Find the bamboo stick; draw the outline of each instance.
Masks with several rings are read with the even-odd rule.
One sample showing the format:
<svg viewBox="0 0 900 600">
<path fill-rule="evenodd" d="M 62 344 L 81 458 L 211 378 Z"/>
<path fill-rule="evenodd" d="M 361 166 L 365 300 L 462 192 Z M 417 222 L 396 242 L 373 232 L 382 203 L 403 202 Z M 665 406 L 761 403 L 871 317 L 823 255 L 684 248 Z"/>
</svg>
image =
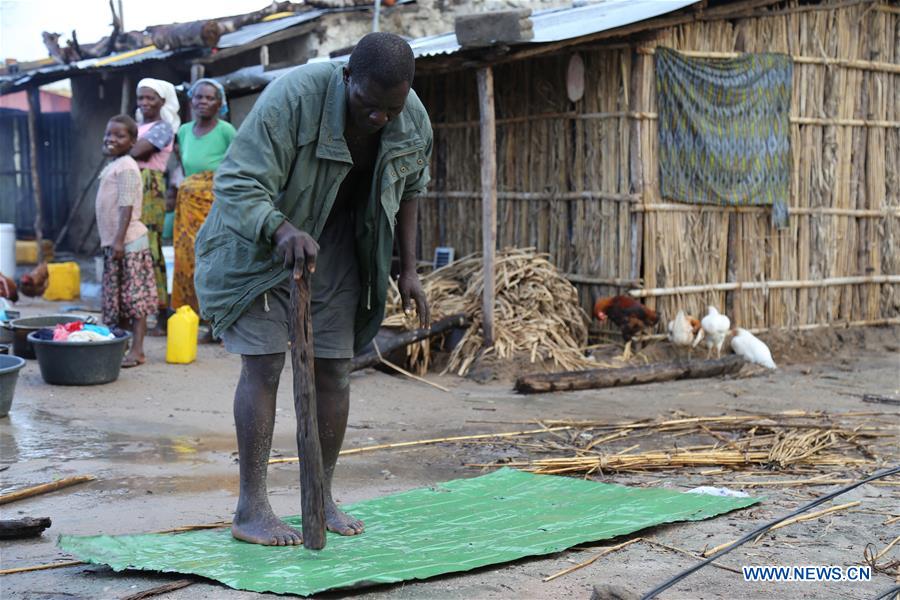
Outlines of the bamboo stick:
<svg viewBox="0 0 900 600">
<path fill-rule="evenodd" d="M 212 529 L 226 527 L 233 525 L 231 521 L 220 521 L 218 522 L 203 524 L 188 525 L 152 532 L 157 534 L 178 533 L 183 533 L 191 531 L 206 529 Z"/>
<path fill-rule="evenodd" d="M 900 542 L 900 536 L 896 536 L 885 548 L 873 555 L 866 551 L 865 554 L 867 554 L 867 561 L 874 565 L 874 563 L 881 559 L 885 555 L 896 545 Z"/>
<path fill-rule="evenodd" d="M 443 386 L 418 376 L 387 360 L 381 354 L 377 344 L 373 339 L 374 347 L 382 363 L 400 373 L 410 378 L 438 389 L 447 393 L 451 393 L 449 389 Z"/>
<path fill-rule="evenodd" d="M 26 488 L 7 493 L 0 495 L 0 505 L 5 504 L 38 495 L 55 491 L 74 485 L 94 480 L 97 478 L 93 475 L 80 475 L 65 478 L 52 482 Z"/>
<path fill-rule="evenodd" d="M 187 587 L 197 582 L 199 580 L 189 579 L 181 579 L 175 581 L 138 592 L 121 598 L 121 600 L 141 600 Z"/>
<path fill-rule="evenodd" d="M 531 430 L 510 432 L 480 434 L 438 438 L 375 445 L 341 450 L 339 455 L 343 456 L 387 449 L 401 448 L 450 442 L 463 442 L 473 440 L 496 438 L 504 438 L 543 433 L 550 431 L 561 431 L 573 429 L 573 426 L 558 426 Z M 298 462 L 300 457 L 271 458 L 268 464 L 274 464 Z"/>
<path fill-rule="evenodd" d="M 839 58 L 792 55 L 792 59 L 795 63 L 802 64 L 835 65 L 847 68 L 892 73 L 900 73 L 900 64 Z M 718 52 L 683 50 L 677 50 L 680 54 L 693 58 L 716 59 L 730 59 L 737 58 L 745 54 L 737 52 Z M 655 48 L 645 47 L 639 47 L 636 51 L 640 54 L 655 54 Z"/>
<path fill-rule="evenodd" d="M 699 205 L 675 203 L 654 203 L 652 204 L 640 204 L 633 206 L 631 210 L 639 212 L 679 212 L 692 213 L 711 212 L 760 213 L 764 214 L 772 211 L 770 206 L 727 206 L 707 204 Z M 883 218 L 888 217 L 900 217 L 900 208 L 888 207 L 881 209 L 850 209 L 819 207 L 812 208 L 808 207 L 789 207 L 789 216 L 812 215 L 821 216 L 825 215 L 840 216 L 867 217 Z"/>
<path fill-rule="evenodd" d="M 501 191 L 496 193 L 500 200 L 583 200 L 607 200 L 623 202 L 636 202 L 640 200 L 640 196 L 635 194 L 623 194 L 599 191 L 585 191 L 552 193 L 538 192 L 521 192 Z M 429 199 L 439 198 L 460 199 L 480 199 L 482 196 L 481 192 L 467 191 L 442 191 L 438 192 L 428 192 L 420 196 Z"/>
<path fill-rule="evenodd" d="M 834 118 L 798 117 L 792 116 L 789 121 L 794 124 L 805 125 L 842 126 L 871 127 L 876 128 L 900 128 L 900 121 L 870 119 Z"/>
<path fill-rule="evenodd" d="M 900 318 L 885 318 L 883 319 L 875 319 L 852 321 L 836 321 L 829 323 L 815 323 L 791 326 L 761 327 L 753 328 L 749 328 L 750 333 L 757 334 L 766 333 L 776 331 L 807 331 L 825 328 L 835 329 L 842 328 L 894 325 L 900 324 Z M 634 339 L 640 342 L 665 340 L 668 336 L 661 334 L 654 334 L 652 335 L 645 335 Z"/>
<path fill-rule="evenodd" d="M 658 113 L 642 111 L 618 111 L 603 113 L 543 113 L 522 117 L 501 119 L 496 122 L 498 126 L 542 120 L 618 120 L 624 118 L 635 120 L 658 120 Z M 868 127 L 873 128 L 900 128 L 900 121 L 882 119 L 830 118 L 791 115 L 789 119 L 790 123 L 798 125 L 840 126 Z M 478 121 L 464 121 L 460 122 L 440 122 L 431 124 L 434 129 L 450 129 L 475 128 L 479 126 Z"/>
<path fill-rule="evenodd" d="M 803 522 L 815 519 L 824 515 L 861 505 L 861 501 L 852 501 L 847 503 L 830 507 L 826 509 L 805 515 L 801 515 L 777 524 L 761 534 L 754 540 L 754 544 L 758 543 L 764 536 L 772 532 L 795 523 Z"/>
<path fill-rule="evenodd" d="M 643 539 L 639 537 L 608 548 L 607 548 L 585 561 L 549 576 L 542 579 L 545 583 L 590 565 L 602 557 L 642 540 Z"/>
<path fill-rule="evenodd" d="M 882 12 L 893 14 L 897 14 L 900 15 L 900 6 L 894 6 L 886 4 L 875 4 L 874 6 L 875 10 Z"/>
<path fill-rule="evenodd" d="M 594 277 L 573 273 L 563 273 L 562 276 L 574 283 L 588 284 L 593 285 L 601 285 L 622 288 L 635 287 L 641 283 L 635 280 L 612 278 L 604 278 Z"/>
<path fill-rule="evenodd" d="M 0 575 L 7 575 L 25 572 L 30 572 L 34 571 L 55 569 L 88 564 L 88 563 L 81 561 L 65 561 L 63 562 L 51 563 L 42 565 L 22 567 L 13 568 L 0 570 Z"/>
<path fill-rule="evenodd" d="M 827 514 L 860 505 L 861 501 L 854 501 L 845 504 L 833 506 L 825 509 L 804 515 L 798 515 L 798 516 L 787 520 L 774 526 L 756 538 L 755 542 L 763 537 L 766 533 L 800 522 L 812 520 Z M 737 540 L 733 540 L 719 545 L 702 553 L 703 557 L 710 557 L 734 543 Z"/>
<path fill-rule="evenodd" d="M 702 560 L 704 558 L 697 554 L 684 549 L 659 542 L 651 539 L 643 538 L 642 541 L 659 547 L 685 555 L 698 560 Z M 742 572 L 736 569 L 727 566 L 717 562 L 710 562 L 711 565 L 734 573 L 741 574 Z"/>
<path fill-rule="evenodd" d="M 819 288 L 846 285 L 855 285 L 873 283 L 900 283 L 900 275 L 870 275 L 868 276 L 836 277 L 817 280 L 795 281 L 768 281 L 732 282 L 682 286 L 667 288 L 639 289 L 629 290 L 630 295 L 638 298 L 662 296 L 681 294 L 694 294 L 715 291 L 738 290 Z"/>
</svg>

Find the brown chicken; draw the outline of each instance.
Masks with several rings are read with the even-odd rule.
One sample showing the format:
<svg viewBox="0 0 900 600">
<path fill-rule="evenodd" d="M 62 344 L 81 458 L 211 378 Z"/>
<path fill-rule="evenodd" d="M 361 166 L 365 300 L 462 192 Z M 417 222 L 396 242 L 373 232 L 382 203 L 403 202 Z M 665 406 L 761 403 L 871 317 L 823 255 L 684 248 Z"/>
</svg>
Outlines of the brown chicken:
<svg viewBox="0 0 900 600">
<path fill-rule="evenodd" d="M 4 298 L 14 302 L 18 302 L 18 293 L 16 284 L 14 280 L 0 273 L 0 298 Z"/>
<path fill-rule="evenodd" d="M 19 290 L 25 295 L 31 297 L 41 296 L 46 290 L 49 284 L 49 276 L 47 264 L 43 262 L 27 274 L 23 275 L 20 279 L 19 284 Z"/>
<path fill-rule="evenodd" d="M 597 300 L 594 306 L 594 315 L 601 323 L 609 320 L 621 329 L 622 335 L 626 344 L 622 360 L 627 360 L 631 354 L 631 344 L 632 338 L 645 329 L 654 326 L 658 321 L 658 316 L 655 311 L 645 306 L 633 298 L 620 295 L 620 296 L 601 298 Z"/>
</svg>

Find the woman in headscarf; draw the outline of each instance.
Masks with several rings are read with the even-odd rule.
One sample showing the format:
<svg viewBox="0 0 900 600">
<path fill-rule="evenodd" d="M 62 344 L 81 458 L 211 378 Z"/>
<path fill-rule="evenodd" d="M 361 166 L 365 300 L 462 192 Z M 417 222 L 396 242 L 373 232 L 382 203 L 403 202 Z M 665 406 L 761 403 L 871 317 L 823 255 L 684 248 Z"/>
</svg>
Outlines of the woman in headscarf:
<svg viewBox="0 0 900 600">
<path fill-rule="evenodd" d="M 176 203 L 174 232 L 175 262 L 172 296 L 172 308 L 189 305 L 196 311 L 200 312 L 194 286 L 194 248 L 197 232 L 205 220 L 213 204 L 213 174 L 223 159 L 236 132 L 233 126 L 221 118 L 227 116 L 228 108 L 224 88 L 216 81 L 204 78 L 195 82 L 188 92 L 194 120 L 181 126 L 177 134 L 177 147 L 185 178 L 179 187 Z"/>
<path fill-rule="evenodd" d="M 151 254 L 153 261 L 159 307 L 156 327 L 147 334 L 152 335 L 164 335 L 168 311 L 168 299 L 165 261 L 162 252 L 162 235 L 165 217 L 165 175 L 167 161 L 172 152 L 175 134 L 180 124 L 179 111 L 180 107 L 174 86 L 166 81 L 146 77 L 138 82 L 137 91 L 139 137 L 131 152 L 141 170 L 144 194 L 141 220 L 147 228 Z"/>
</svg>

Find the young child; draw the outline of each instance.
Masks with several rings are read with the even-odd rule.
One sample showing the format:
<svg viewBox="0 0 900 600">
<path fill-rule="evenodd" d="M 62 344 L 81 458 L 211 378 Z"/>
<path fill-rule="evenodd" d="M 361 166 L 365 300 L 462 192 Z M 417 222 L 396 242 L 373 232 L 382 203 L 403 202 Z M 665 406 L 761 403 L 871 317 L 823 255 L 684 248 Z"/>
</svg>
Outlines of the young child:
<svg viewBox="0 0 900 600">
<path fill-rule="evenodd" d="M 137 123 L 127 115 L 119 115 L 109 119 L 104 136 L 103 151 L 112 160 L 101 173 L 96 202 L 96 215 L 104 261 L 102 289 L 103 318 L 105 323 L 132 329 L 133 338 L 130 350 L 123 360 L 122 367 L 133 367 L 145 363 L 143 342 L 146 331 L 146 316 L 157 311 L 157 291 L 146 227 L 140 221 L 143 192 L 140 170 L 129 153 L 138 138 Z"/>
</svg>

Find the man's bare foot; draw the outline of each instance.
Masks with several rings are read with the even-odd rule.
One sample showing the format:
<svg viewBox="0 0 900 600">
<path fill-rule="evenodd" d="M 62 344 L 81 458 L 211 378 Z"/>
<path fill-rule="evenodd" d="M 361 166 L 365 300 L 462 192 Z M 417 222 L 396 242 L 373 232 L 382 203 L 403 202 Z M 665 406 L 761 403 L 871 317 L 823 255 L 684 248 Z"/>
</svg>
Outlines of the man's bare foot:
<svg viewBox="0 0 900 600">
<path fill-rule="evenodd" d="M 232 534 L 234 538 L 247 542 L 263 545 L 280 546 L 302 545 L 301 533 L 280 520 L 269 509 L 262 514 L 247 517 L 236 514 L 232 524 Z"/>
<path fill-rule="evenodd" d="M 328 530 L 346 536 L 351 536 L 363 533 L 365 529 L 363 522 L 340 510 L 338 508 L 334 501 L 326 499 L 325 508 L 326 526 Z"/>
</svg>

